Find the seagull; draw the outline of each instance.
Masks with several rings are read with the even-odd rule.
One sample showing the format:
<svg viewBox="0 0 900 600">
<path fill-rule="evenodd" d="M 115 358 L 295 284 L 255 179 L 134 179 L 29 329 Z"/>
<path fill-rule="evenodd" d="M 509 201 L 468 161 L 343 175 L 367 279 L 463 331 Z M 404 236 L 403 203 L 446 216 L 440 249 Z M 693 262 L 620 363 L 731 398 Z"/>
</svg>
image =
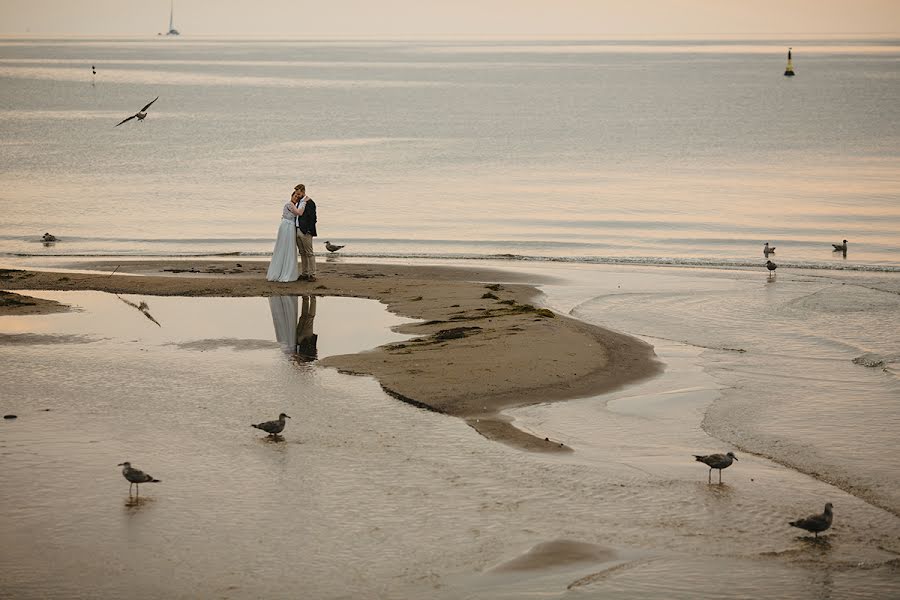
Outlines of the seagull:
<svg viewBox="0 0 900 600">
<path fill-rule="evenodd" d="M 772 273 L 774 274 L 774 272 L 777 268 L 777 265 L 768 259 L 766 263 L 766 268 Z"/>
<path fill-rule="evenodd" d="M 814 533 L 817 539 L 819 532 L 823 532 L 831 527 L 833 520 L 833 506 L 830 502 L 825 504 L 824 511 L 822 514 L 815 514 L 793 521 L 789 522 L 789 525 Z"/>
<path fill-rule="evenodd" d="M 719 469 L 719 482 L 721 485 L 721 470 L 727 468 L 732 465 L 733 461 L 738 460 L 732 451 L 725 454 L 695 455 L 695 460 L 703 463 L 710 467 L 708 477 L 708 482 L 711 483 L 711 473 L 713 469 Z"/>
<path fill-rule="evenodd" d="M 53 242 L 57 241 L 57 238 L 53 235 L 49 233 L 45 233 L 44 235 L 43 233 L 42 240 L 45 242 Z"/>
<path fill-rule="evenodd" d="M 139 495 L 139 483 L 155 483 L 161 481 L 140 470 L 132 467 L 130 462 L 125 461 L 116 466 L 123 466 L 122 472 L 123 476 L 130 482 L 129 491 L 129 496 L 131 493 L 131 485 L 137 485 L 137 492 Z"/>
<path fill-rule="evenodd" d="M 292 418 L 284 413 L 281 413 L 277 421 L 269 421 L 256 424 L 251 424 L 252 427 L 265 431 L 271 436 L 275 436 L 283 431 L 286 423 L 284 418 Z"/>
<path fill-rule="evenodd" d="M 342 245 L 335 245 L 330 243 L 330 241 L 325 241 L 325 246 L 328 251 L 333 253 L 336 252 L 346 246 Z"/>
<path fill-rule="evenodd" d="M 848 244 L 846 239 L 844 239 L 842 243 L 843 244 L 832 244 L 832 245 L 834 249 L 833 251 L 839 251 L 846 252 Z"/>
<path fill-rule="evenodd" d="M 772 247 L 769 246 L 768 242 L 766 242 L 763 251 L 765 256 L 775 253 L 776 248 L 774 246 Z"/>
<path fill-rule="evenodd" d="M 158 95 L 154 100 L 145 105 L 140 111 L 133 115 L 125 119 L 118 123 L 115 127 L 117 127 L 122 124 L 132 119 L 136 118 L 140 121 L 143 121 L 147 115 L 147 111 L 152 104 L 158 99 Z"/>
</svg>

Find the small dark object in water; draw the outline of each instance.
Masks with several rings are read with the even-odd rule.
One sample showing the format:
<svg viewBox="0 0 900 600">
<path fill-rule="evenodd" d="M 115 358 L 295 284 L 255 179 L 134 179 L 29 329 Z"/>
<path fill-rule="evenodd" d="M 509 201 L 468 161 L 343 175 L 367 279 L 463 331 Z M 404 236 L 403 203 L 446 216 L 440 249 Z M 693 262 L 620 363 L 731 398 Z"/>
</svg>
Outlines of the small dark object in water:
<svg viewBox="0 0 900 600">
<path fill-rule="evenodd" d="M 833 520 L 833 505 L 829 502 L 825 506 L 823 514 L 817 514 L 789 522 L 789 525 L 814 533 L 817 539 L 818 533 L 826 530 L 831 527 Z"/>
<path fill-rule="evenodd" d="M 45 232 L 42 237 L 42 241 L 47 242 L 56 242 L 57 238 L 53 235 L 48 232 Z"/>
<path fill-rule="evenodd" d="M 4 419 L 12 420 L 13 419 L 17 419 L 17 415 L 12 414 L 11 414 L 4 415 Z"/>
</svg>

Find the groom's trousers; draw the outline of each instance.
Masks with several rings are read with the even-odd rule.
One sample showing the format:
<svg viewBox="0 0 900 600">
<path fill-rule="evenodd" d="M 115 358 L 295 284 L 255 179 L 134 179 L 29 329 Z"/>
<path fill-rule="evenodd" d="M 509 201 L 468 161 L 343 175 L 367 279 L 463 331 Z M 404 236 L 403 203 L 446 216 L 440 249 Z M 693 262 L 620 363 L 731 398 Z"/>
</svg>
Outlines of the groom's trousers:
<svg viewBox="0 0 900 600">
<path fill-rule="evenodd" d="M 301 275 L 316 276 L 316 262 L 313 247 L 313 235 L 301 233 L 298 228 L 296 236 L 296 241 L 301 262 Z"/>
</svg>

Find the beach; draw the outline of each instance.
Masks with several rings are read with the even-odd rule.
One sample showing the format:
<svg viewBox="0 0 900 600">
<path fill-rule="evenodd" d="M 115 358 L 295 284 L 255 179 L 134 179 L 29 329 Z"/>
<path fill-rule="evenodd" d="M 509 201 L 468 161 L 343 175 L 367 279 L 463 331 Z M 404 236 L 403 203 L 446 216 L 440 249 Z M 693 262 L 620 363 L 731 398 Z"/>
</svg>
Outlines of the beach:
<svg viewBox="0 0 900 600">
<path fill-rule="evenodd" d="M 264 263 L 207 262 L 187 267 L 179 262 L 131 262 L 121 266 L 110 263 L 95 264 L 94 268 L 144 275 L 140 277 L 10 271 L 3 274 L 6 289 L 96 290 L 116 293 L 193 296 L 249 296 L 301 294 L 365 297 L 380 300 L 390 311 L 419 320 L 398 330 L 416 336 L 415 340 L 362 354 L 330 357 L 322 363 L 346 373 L 374 375 L 389 394 L 413 405 L 463 418 L 483 435 L 530 449 L 565 450 L 565 446 L 516 430 L 501 414 L 504 408 L 602 393 L 655 374 L 661 367 L 649 346 L 632 337 L 597 328 L 533 305 L 537 290 L 527 286 L 494 282 L 502 274 L 488 269 L 468 272 L 455 269 L 411 268 L 401 266 L 323 265 L 323 282 L 272 283 L 264 281 Z M 37 311 L 41 308 L 14 304 L 1 308 L 8 314 Z M 160 277 L 175 273 L 208 277 Z"/>
<path fill-rule="evenodd" d="M 2 409 L 20 417 L 4 423 L 3 450 L 8 456 L 0 500 L 9 510 L 0 525 L 8 544 L 1 561 L 16 597 L 71 597 L 88 588 L 92 597 L 129 593 L 138 597 L 297 595 L 320 598 L 370 597 L 511 598 L 538 591 L 554 598 L 586 593 L 618 598 L 822 597 L 881 598 L 895 594 L 900 520 L 889 510 L 897 480 L 887 477 L 887 498 L 829 480 L 830 467 L 819 458 L 815 476 L 787 465 L 777 452 L 748 452 L 760 432 L 745 409 L 745 434 L 726 442 L 706 432 L 734 426 L 726 414 L 733 399 L 714 368 L 721 356 L 752 357 L 753 343 L 716 350 L 646 335 L 660 306 L 645 289 L 670 299 L 686 288 L 695 299 L 736 288 L 747 302 L 757 293 L 812 285 L 807 277 L 782 276 L 775 289 L 752 274 L 657 268 L 460 265 L 325 262 L 315 283 L 265 283 L 262 261 L 140 261 L 68 264 L 63 269 L 3 271 L 3 300 L 4 379 L 10 392 Z M 281 299 L 313 296 L 318 300 L 319 361 L 298 360 L 275 307 Z M 826 500 L 835 503 L 835 525 L 820 544 L 786 525 L 788 520 L 819 510 Z M 707 469 L 690 455 L 735 449 L 741 461 L 723 472 L 723 485 L 706 483 Z M 130 497 L 116 465 L 126 459 L 163 481 L 141 486 L 140 499 Z M 281 440 L 271 440 L 248 426 L 284 411 L 291 416 Z M 49 576 L 34 577 L 48 556 L 54 561 Z M 802 442 L 803 428 L 781 439 Z M 598 328 L 596 313 L 611 320 Z"/>
<path fill-rule="evenodd" d="M 900 85 L 897 34 L 738 34 L 516 39 L 192 36 L 7 36 L 0 40 L 0 414 L 0 598 L 69 598 L 560 599 L 900 598 L 900 328 Z M 264 279 L 284 203 L 299 182 L 317 203 L 319 270 L 316 282 L 269 283 Z M 832 504 L 834 523 L 817 538 L 789 523 L 821 511 Z M 694 456 L 730 452 L 738 459 L 722 472 L 712 471 Z M 153 478 L 132 489 L 120 466 L 127 461 Z M 286 425 L 277 437 L 252 427 L 283 414 Z M 121 120 L 157 97 L 144 120 Z M 795 77 L 783 77 L 787 48 L 793 48 Z"/>
</svg>

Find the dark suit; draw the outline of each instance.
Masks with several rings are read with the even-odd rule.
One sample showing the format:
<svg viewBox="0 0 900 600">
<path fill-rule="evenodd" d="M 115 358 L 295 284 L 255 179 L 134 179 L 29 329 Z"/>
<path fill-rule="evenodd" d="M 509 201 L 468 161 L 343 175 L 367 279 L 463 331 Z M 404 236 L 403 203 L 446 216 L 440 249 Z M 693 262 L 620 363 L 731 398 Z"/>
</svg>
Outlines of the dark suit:
<svg viewBox="0 0 900 600">
<path fill-rule="evenodd" d="M 303 210 L 303 214 L 296 217 L 296 224 L 297 230 L 296 239 L 301 263 L 300 268 L 301 276 L 308 276 L 315 277 L 316 273 L 316 265 L 315 256 L 312 243 L 312 238 L 317 236 L 316 226 L 317 216 L 315 203 L 311 198 L 304 196 L 299 202 L 305 202 Z"/>
</svg>

